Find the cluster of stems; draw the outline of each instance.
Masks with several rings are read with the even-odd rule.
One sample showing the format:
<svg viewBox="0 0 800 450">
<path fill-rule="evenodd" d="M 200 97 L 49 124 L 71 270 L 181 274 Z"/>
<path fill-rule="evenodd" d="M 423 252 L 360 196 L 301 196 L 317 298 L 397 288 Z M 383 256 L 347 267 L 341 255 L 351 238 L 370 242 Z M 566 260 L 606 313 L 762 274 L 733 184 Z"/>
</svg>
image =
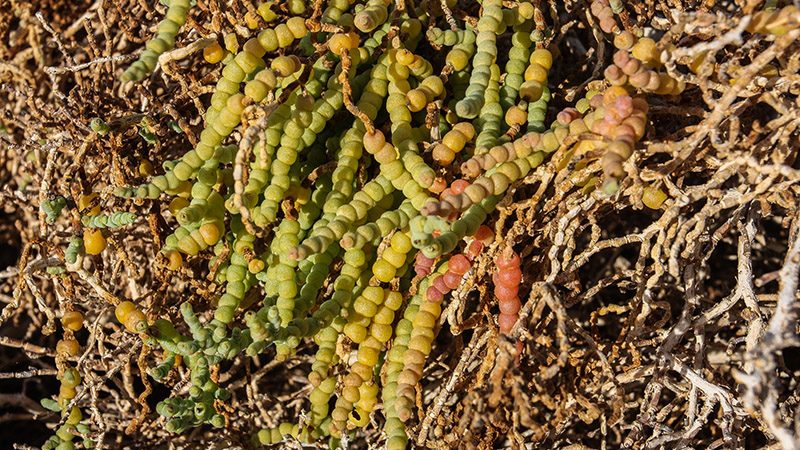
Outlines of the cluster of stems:
<svg viewBox="0 0 800 450">
<path fill-rule="evenodd" d="M 646 131 L 649 96 L 680 94 L 686 87 L 662 68 L 660 44 L 625 25 L 627 14 L 620 0 L 593 0 L 590 10 L 617 49 L 602 79 L 574 103 L 558 111 L 549 110 L 555 49 L 545 47 L 546 25 L 538 2 L 483 0 L 476 22 L 450 11 L 458 2 L 446 1 L 432 9 L 428 3 L 334 0 L 308 8 L 305 1 L 264 2 L 246 17 L 249 38 L 240 46 L 234 33 L 208 48 L 203 56 L 209 64 L 221 66 L 197 143 L 176 160 L 162 162 L 163 171 L 137 186 L 116 186 L 117 196 L 158 202 L 171 229 L 161 250 L 174 271 L 186 260 L 205 260 L 221 290 L 207 311 L 184 301 L 179 324 L 150 315 L 144 306 L 124 301 L 117 306 L 117 318 L 127 331 L 139 335 L 161 358 L 149 374 L 161 381 L 181 364 L 190 370 L 189 391 L 162 401 L 157 408 L 174 432 L 202 425 L 225 426 L 224 405 L 231 395 L 216 377 L 220 362 L 242 355 L 289 358 L 303 341 L 313 341 L 317 349 L 309 374 L 308 414 L 259 431 L 253 442 L 272 445 L 286 439 L 343 439 L 368 423 L 382 408 L 388 449 L 403 449 L 409 443 L 404 424 L 413 420 L 417 388 L 433 345 L 443 304 L 494 236 L 487 224 L 498 203 L 535 169 L 547 161 L 597 183 L 609 195 L 615 194 Z M 102 213 L 92 196 L 77 201 L 85 228 L 83 238 L 73 236 L 65 253 L 68 264 L 103 250 L 107 234 L 136 220 L 137 214 L 121 212 Z M 518 319 L 521 261 L 510 246 L 497 257 L 494 287 L 500 332 L 507 335 Z M 158 35 L 123 77 L 138 80 L 154 69 L 158 54 L 171 47 L 189 9 L 188 0 L 172 0 Z M 799 25 L 796 7 L 755 14 L 748 32 L 780 34 Z M 63 369 L 61 405 L 74 396 L 75 372 Z M 656 186 L 645 188 L 644 204 L 659 209 L 667 196 Z M 56 197 L 42 205 L 42 213 L 55 219 L 63 206 Z M 77 342 L 67 336 L 58 345 L 68 358 L 77 354 Z M 116 132 L 98 121 L 91 126 L 100 137 Z M 427 48 L 444 49 L 442 57 L 429 56 Z M 498 60 L 498 48 L 507 49 L 509 55 Z M 596 186 L 585 181 L 587 192 Z"/>
</svg>

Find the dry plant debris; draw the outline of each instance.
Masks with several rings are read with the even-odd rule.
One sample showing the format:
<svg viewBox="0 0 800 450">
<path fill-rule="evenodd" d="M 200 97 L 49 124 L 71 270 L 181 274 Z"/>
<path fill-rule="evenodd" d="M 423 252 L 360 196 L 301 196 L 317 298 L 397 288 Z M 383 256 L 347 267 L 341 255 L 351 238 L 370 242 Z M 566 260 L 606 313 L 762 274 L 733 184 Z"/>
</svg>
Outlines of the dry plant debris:
<svg viewBox="0 0 800 450">
<path fill-rule="evenodd" d="M 100 0 L 89 2 L 7 0 L 0 10 L 0 448 L 304 448 L 637 448 L 800 448 L 798 281 L 800 274 L 800 132 L 800 5 L 782 0 L 481 0 L 280 0 Z"/>
</svg>

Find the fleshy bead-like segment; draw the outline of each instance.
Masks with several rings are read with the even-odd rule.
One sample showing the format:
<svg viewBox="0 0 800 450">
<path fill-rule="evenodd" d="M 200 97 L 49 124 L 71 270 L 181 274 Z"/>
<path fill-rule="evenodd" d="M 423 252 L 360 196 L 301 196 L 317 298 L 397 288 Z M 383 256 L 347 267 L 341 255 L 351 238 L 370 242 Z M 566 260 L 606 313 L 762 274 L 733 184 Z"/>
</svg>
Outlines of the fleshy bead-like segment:
<svg viewBox="0 0 800 450">
<path fill-rule="evenodd" d="M 477 51 L 472 61 L 473 66 L 469 85 L 466 92 L 466 97 L 456 104 L 456 113 L 459 117 L 470 119 L 477 117 L 484 104 L 484 94 L 491 75 L 491 66 L 495 63 L 497 56 L 497 47 L 496 42 L 497 34 L 503 33 L 505 26 L 503 21 L 502 0 L 485 0 L 482 6 L 482 12 L 477 25 Z"/>
<path fill-rule="evenodd" d="M 494 294 L 500 309 L 500 314 L 498 318 L 498 322 L 501 334 L 508 334 L 518 319 L 518 315 L 521 305 L 519 297 L 519 289 L 522 277 L 520 256 L 509 248 L 495 258 L 497 269 L 493 276 L 494 290 Z"/>
<path fill-rule="evenodd" d="M 398 418 L 404 422 L 410 419 L 413 405 L 415 392 L 414 387 L 421 377 L 425 361 L 430 353 L 435 335 L 434 330 L 441 311 L 441 303 L 445 295 L 458 286 L 463 276 L 471 268 L 471 263 L 466 256 L 459 254 L 451 257 L 443 273 L 432 275 L 431 284 L 424 289 L 424 300 L 420 302 L 418 311 L 411 322 L 412 329 L 403 358 L 403 366 L 397 378 L 397 394 L 396 409 Z"/>
<path fill-rule="evenodd" d="M 135 62 L 122 74 L 122 81 L 140 81 L 155 70 L 159 55 L 174 48 L 175 38 L 180 28 L 185 23 L 190 5 L 190 0 L 171 0 L 165 18 L 159 23 L 157 33 L 154 38 L 147 42 L 145 51 L 140 55 L 139 59 Z"/>
<path fill-rule="evenodd" d="M 421 211 L 424 216 L 437 215 L 441 217 L 446 217 L 464 210 L 490 196 L 503 194 L 512 183 L 526 176 L 532 168 L 538 166 L 544 159 L 544 152 L 536 152 L 524 158 L 515 159 L 501 164 L 494 169 L 492 173 L 488 173 L 479 177 L 474 181 L 460 194 L 446 196 L 440 201 L 428 202 Z"/>
</svg>

